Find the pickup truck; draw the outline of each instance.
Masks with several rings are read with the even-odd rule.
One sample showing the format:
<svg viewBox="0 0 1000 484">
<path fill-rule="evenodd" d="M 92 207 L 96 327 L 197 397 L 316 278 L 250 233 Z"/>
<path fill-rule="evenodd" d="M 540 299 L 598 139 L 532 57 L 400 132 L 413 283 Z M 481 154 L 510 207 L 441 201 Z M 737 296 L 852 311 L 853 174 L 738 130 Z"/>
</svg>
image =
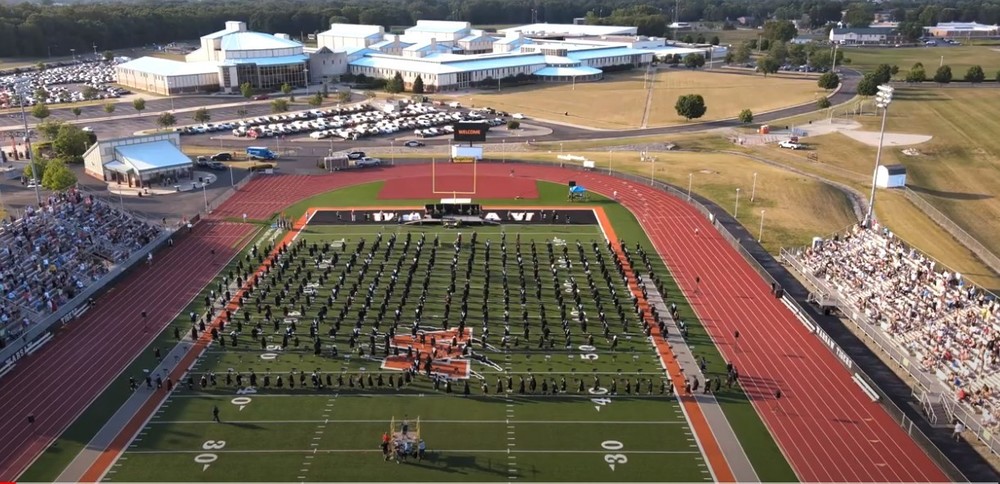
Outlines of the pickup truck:
<svg viewBox="0 0 1000 484">
<path fill-rule="evenodd" d="M 802 144 L 789 140 L 779 142 L 779 147 L 789 149 L 796 150 L 801 149 L 804 147 Z"/>
</svg>

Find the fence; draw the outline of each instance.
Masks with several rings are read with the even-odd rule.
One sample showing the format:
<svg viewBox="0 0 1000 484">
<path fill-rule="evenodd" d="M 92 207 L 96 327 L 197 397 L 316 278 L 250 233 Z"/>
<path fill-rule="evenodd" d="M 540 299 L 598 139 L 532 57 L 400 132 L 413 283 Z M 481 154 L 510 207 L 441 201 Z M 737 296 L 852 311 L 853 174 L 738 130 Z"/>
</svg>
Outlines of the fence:
<svg viewBox="0 0 1000 484">
<path fill-rule="evenodd" d="M 597 171 L 634 183 L 649 186 L 672 195 L 688 203 L 712 222 L 717 231 L 729 242 L 766 282 L 778 283 L 765 266 L 774 261 L 752 237 L 741 237 L 732 233 L 742 229 L 741 225 L 720 207 L 709 200 L 694 194 L 689 197 L 687 192 L 671 185 L 654 180 L 650 178 L 622 172 L 601 169 Z M 925 449 L 928 453 L 948 475 L 954 479 L 964 479 L 964 475 L 905 412 L 881 389 L 871 377 L 860 368 L 821 326 L 797 301 L 786 297 L 785 300 L 796 315 L 815 328 L 813 332 L 849 371 L 853 372 L 855 376 L 870 386 L 879 397 L 883 407 L 909 436 Z M 508 163 L 551 166 L 551 163 L 519 160 L 507 160 Z M 573 164 L 560 163 L 561 167 L 585 171 L 596 171 Z M 762 255 L 770 259 L 763 262 L 757 259 Z M 773 270 L 785 270 L 779 264 Z M 972 431 L 972 426 L 967 424 L 967 428 Z M 757 257 L 752 252 L 758 252 Z M 727 225 L 733 228 L 728 230 Z M 986 434 L 992 439 L 991 434 Z"/>
<path fill-rule="evenodd" d="M 905 352 L 882 331 L 879 326 L 872 321 L 863 313 L 858 311 L 850 304 L 841 303 L 836 307 L 861 330 L 870 341 L 899 368 L 905 371 L 920 387 L 915 392 L 950 395 L 955 392 L 935 374 L 930 374 L 910 359 L 911 355 Z M 963 422 L 967 430 L 973 433 L 994 455 L 1000 455 L 1000 440 L 995 437 L 992 431 L 982 425 L 979 418 L 970 407 L 958 403 L 949 398 L 942 399 L 948 415 L 936 415 L 937 420 L 950 421 L 952 417 Z M 835 294 L 838 293 L 825 282 L 812 275 L 798 260 L 798 253 L 782 249 L 781 254 L 782 259 L 819 291 Z"/>
<path fill-rule="evenodd" d="M 909 188 L 904 188 L 904 196 L 909 200 L 928 216 L 957 239 L 960 243 L 971 251 L 993 270 L 1000 273 L 1000 258 L 983 245 L 974 237 L 968 233 L 924 198 Z"/>
</svg>

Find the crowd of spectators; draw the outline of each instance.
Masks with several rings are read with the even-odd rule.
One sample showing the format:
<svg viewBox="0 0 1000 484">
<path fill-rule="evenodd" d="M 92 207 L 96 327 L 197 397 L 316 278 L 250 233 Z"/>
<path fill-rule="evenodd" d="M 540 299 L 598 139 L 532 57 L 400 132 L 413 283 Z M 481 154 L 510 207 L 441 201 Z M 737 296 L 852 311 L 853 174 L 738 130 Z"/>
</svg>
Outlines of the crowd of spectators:
<svg viewBox="0 0 1000 484">
<path fill-rule="evenodd" d="M 0 229 L 0 308 L 0 340 L 8 341 L 17 337 L 32 324 L 57 310 L 109 271 L 112 265 L 124 262 L 135 252 L 153 240 L 162 229 L 114 208 L 107 204 L 73 190 L 47 197 L 41 207 L 26 207 L 22 217 L 5 221 Z"/>
<path fill-rule="evenodd" d="M 939 271 L 935 261 L 904 244 L 887 229 L 876 225 L 869 229 L 855 227 L 848 233 L 815 245 L 801 255 L 800 260 L 812 275 L 826 281 L 843 301 L 866 315 L 869 321 L 879 326 L 928 372 L 953 387 L 958 400 L 982 408 L 993 407 L 997 397 L 994 393 L 994 380 L 1000 382 L 1000 304 L 994 295 L 965 281 L 962 275 L 943 268 Z"/>
</svg>

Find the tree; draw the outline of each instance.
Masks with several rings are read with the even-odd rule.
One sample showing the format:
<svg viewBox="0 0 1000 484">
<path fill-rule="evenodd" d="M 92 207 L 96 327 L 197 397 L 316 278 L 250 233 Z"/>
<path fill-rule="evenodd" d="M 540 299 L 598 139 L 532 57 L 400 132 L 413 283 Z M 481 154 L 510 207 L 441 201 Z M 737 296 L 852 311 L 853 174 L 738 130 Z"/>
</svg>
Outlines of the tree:
<svg viewBox="0 0 1000 484">
<path fill-rule="evenodd" d="M 997 71 L 995 78 L 996 82 L 1000 83 L 1000 71 Z"/>
<path fill-rule="evenodd" d="M 684 66 L 690 69 L 698 68 L 704 66 L 705 62 L 705 57 L 700 54 L 689 54 L 684 57 Z"/>
<path fill-rule="evenodd" d="M 293 89 L 291 85 L 287 83 L 285 83 L 281 85 L 280 90 L 284 95 L 289 95 L 292 93 Z M 294 96 L 289 96 L 290 101 L 294 103 L 295 99 Z"/>
<path fill-rule="evenodd" d="M 352 93 L 350 88 L 346 88 L 337 91 L 337 98 L 338 102 L 345 103 L 350 101 L 352 97 Z"/>
<path fill-rule="evenodd" d="M 175 125 L 177 121 L 173 113 L 169 112 L 163 112 L 157 119 L 157 125 L 164 129 L 170 128 Z"/>
<path fill-rule="evenodd" d="M 739 44 L 736 48 L 734 54 L 733 62 L 739 64 L 743 64 L 749 61 L 751 57 L 752 49 L 749 42 L 744 41 Z"/>
<path fill-rule="evenodd" d="M 724 58 L 723 62 L 728 65 L 733 64 L 735 61 L 735 55 L 733 51 L 732 50 L 728 50 Z"/>
<path fill-rule="evenodd" d="M 211 115 L 209 111 L 204 107 L 198 109 L 194 112 L 192 117 L 195 122 L 200 123 L 206 123 L 211 119 Z"/>
<path fill-rule="evenodd" d="M 79 117 L 82 113 L 82 109 L 78 107 L 74 107 L 71 109 L 71 113 L 78 119 Z"/>
<path fill-rule="evenodd" d="M 241 120 L 246 117 L 248 113 L 247 109 L 243 108 L 240 108 L 236 110 L 237 117 L 238 116 Z"/>
<path fill-rule="evenodd" d="M 679 96 L 675 105 L 675 109 L 678 115 L 685 117 L 688 120 L 699 118 L 704 115 L 707 110 L 702 96 L 698 94 L 690 94 Z"/>
<path fill-rule="evenodd" d="M 59 159 L 69 162 L 78 162 L 82 161 L 82 156 L 89 146 L 90 139 L 88 133 L 76 126 L 71 124 L 63 124 L 59 129 L 57 134 L 53 140 L 51 145 L 53 151 Z"/>
<path fill-rule="evenodd" d="M 874 96 L 878 91 L 878 87 L 880 84 L 873 73 L 867 73 L 862 77 L 857 86 L 857 93 L 862 96 Z"/>
<path fill-rule="evenodd" d="M 108 114 L 110 114 L 114 112 L 116 107 L 114 103 L 108 102 L 103 105 L 103 110 Z"/>
<path fill-rule="evenodd" d="M 132 103 L 133 107 L 136 111 L 141 113 L 142 111 L 146 109 L 146 103 L 145 99 L 141 98 L 137 98 L 132 101 Z"/>
<path fill-rule="evenodd" d="M 364 93 L 365 98 L 369 100 L 375 99 L 377 96 L 375 92 L 371 90 L 366 90 Z"/>
<path fill-rule="evenodd" d="M 777 73 L 781 65 L 778 61 L 771 57 L 766 57 L 759 60 L 757 69 L 764 74 L 765 78 L 769 74 Z"/>
<path fill-rule="evenodd" d="M 760 41 L 759 45 L 759 49 L 762 51 L 767 51 L 769 50 L 771 45 L 771 41 L 765 38 Z"/>
<path fill-rule="evenodd" d="M 96 98 L 98 94 L 98 90 L 91 86 L 84 86 L 81 92 L 82 95 L 85 100 L 92 100 Z"/>
<path fill-rule="evenodd" d="M 912 69 L 906 74 L 905 81 L 908 83 L 921 83 L 926 81 L 926 71 L 921 67 Z"/>
<path fill-rule="evenodd" d="M 766 21 L 763 27 L 763 38 L 774 41 L 787 42 L 793 39 L 798 33 L 794 24 L 789 20 L 769 20 L 771 21 Z"/>
<path fill-rule="evenodd" d="M 738 118 L 741 123 L 748 124 L 753 122 L 754 115 L 750 109 L 743 109 L 739 114 Z"/>
<path fill-rule="evenodd" d="M 31 114 L 34 117 L 40 120 L 43 120 L 51 115 L 49 108 L 44 103 L 39 103 L 32 107 Z"/>
<path fill-rule="evenodd" d="M 699 33 L 695 39 L 695 43 L 700 44 L 704 44 L 706 43 L 706 39 L 704 35 L 705 34 Z"/>
<path fill-rule="evenodd" d="M 853 3 L 848 6 L 843 15 L 843 20 L 850 28 L 864 28 L 869 26 L 874 19 L 874 9 L 867 3 Z"/>
<path fill-rule="evenodd" d="M 986 76 L 981 66 L 979 65 L 974 65 L 968 69 L 964 77 L 965 81 L 972 83 L 980 83 L 984 81 Z"/>
<path fill-rule="evenodd" d="M 718 36 L 714 36 L 710 39 L 709 43 L 714 46 L 718 46 L 720 43 L 720 39 Z"/>
<path fill-rule="evenodd" d="M 515 130 L 520 128 L 520 122 L 517 120 L 509 120 L 507 123 L 507 129 L 510 130 Z"/>
<path fill-rule="evenodd" d="M 323 97 L 322 93 L 317 93 L 309 98 L 308 103 L 310 106 L 317 107 L 321 106 L 323 101 Z"/>
<path fill-rule="evenodd" d="M 113 60 L 114 58 L 114 54 L 112 51 L 108 50 L 103 52 L 103 56 L 102 57 L 104 61 L 108 62 Z"/>
<path fill-rule="evenodd" d="M 827 90 L 834 89 L 839 85 L 840 81 L 839 77 L 836 73 L 832 72 L 827 72 L 822 74 L 818 80 L 818 85 L 819 87 Z"/>
<path fill-rule="evenodd" d="M 412 88 L 412 92 L 416 94 L 423 94 L 425 89 L 424 82 L 422 76 L 418 75 L 414 81 Z"/>
<path fill-rule="evenodd" d="M 401 92 L 404 90 L 404 82 L 401 73 L 397 71 L 393 77 L 390 81 L 386 83 L 385 91 L 393 94 Z"/>
<path fill-rule="evenodd" d="M 289 107 L 288 100 L 284 99 L 276 99 L 271 102 L 271 109 L 273 113 L 280 113 L 288 111 Z"/>
<path fill-rule="evenodd" d="M 22 171 L 22 176 L 30 180 L 35 179 L 40 181 L 44 175 L 44 173 L 47 162 L 41 158 L 35 157 L 32 162 L 26 165 Z"/>
<path fill-rule="evenodd" d="M 888 83 L 891 79 L 892 75 L 892 67 L 888 64 L 879 64 L 874 71 L 873 74 L 876 81 L 879 85 Z"/>
<path fill-rule="evenodd" d="M 58 120 L 48 120 L 40 123 L 36 126 L 36 130 L 40 133 L 43 139 L 51 141 L 55 139 L 58 134 L 60 129 L 65 122 Z"/>
<path fill-rule="evenodd" d="M 691 44 L 695 43 L 695 39 L 693 35 L 689 34 L 687 34 L 682 38 L 682 42 L 687 44 Z"/>
<path fill-rule="evenodd" d="M 951 68 L 947 65 L 943 65 L 937 69 L 933 79 L 936 83 L 942 84 L 946 84 L 951 82 L 953 76 Z"/>
<path fill-rule="evenodd" d="M 48 190 L 55 191 L 63 191 L 73 186 L 77 183 L 77 179 L 75 175 L 66 165 L 61 159 L 56 159 L 49 162 L 46 167 L 42 179 L 42 186 Z"/>
<path fill-rule="evenodd" d="M 244 83 L 239 86 L 241 94 L 247 99 L 249 99 L 254 95 L 254 90 L 252 86 L 249 82 Z"/>
<path fill-rule="evenodd" d="M 826 109 L 831 107 L 831 101 L 826 97 L 821 97 L 817 102 L 817 107 L 820 109 Z"/>
<path fill-rule="evenodd" d="M 38 87 L 34 92 L 34 96 L 39 102 L 43 102 L 49 99 L 50 93 L 43 87 Z"/>
</svg>

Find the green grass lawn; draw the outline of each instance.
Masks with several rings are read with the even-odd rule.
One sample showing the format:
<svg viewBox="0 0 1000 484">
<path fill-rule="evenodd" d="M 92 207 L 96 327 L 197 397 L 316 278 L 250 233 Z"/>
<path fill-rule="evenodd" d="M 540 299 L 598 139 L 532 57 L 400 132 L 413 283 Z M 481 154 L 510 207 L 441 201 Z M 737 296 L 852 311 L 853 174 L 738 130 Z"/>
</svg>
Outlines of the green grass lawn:
<svg viewBox="0 0 1000 484">
<path fill-rule="evenodd" d="M 872 71 L 879 64 L 897 65 L 900 71 L 896 78 L 901 79 L 905 78 L 906 73 L 915 63 L 920 62 L 924 65 L 928 78 L 932 77 L 941 63 L 951 66 L 954 78 L 961 79 L 969 67 L 979 64 L 991 81 L 1000 67 L 1000 53 L 995 46 L 969 46 L 963 45 L 947 47 L 879 48 L 842 48 L 845 58 L 850 59 L 850 63 L 844 63 L 845 67 L 858 69 L 864 72 Z"/>
<path fill-rule="evenodd" d="M 250 343 L 248 326 L 238 348 L 212 346 L 194 366 L 195 389 L 179 386 L 106 477 L 111 481 L 220 481 L 355 480 L 457 481 L 518 479 L 565 481 L 700 481 L 711 478 L 676 399 L 659 394 L 662 369 L 631 308 L 623 285 L 616 281 L 618 299 L 626 309 L 628 328 L 622 328 L 602 276 L 595 276 L 601 296 L 582 298 L 584 313 L 593 315 L 599 298 L 611 318 L 610 331 L 621 338 L 615 351 L 591 321 L 590 332 L 596 332 L 593 350 L 574 320 L 569 349 L 565 345 L 555 293 L 547 276 L 548 254 L 545 242 L 562 238 L 576 264 L 560 269 L 560 277 L 572 276 L 588 289 L 574 243 L 579 239 L 592 265 L 596 263 L 590 242 L 604 240 L 597 225 L 506 226 L 508 250 L 513 252 L 515 234 L 519 234 L 524 255 L 534 239 L 542 265 L 542 299 L 535 299 L 532 271 L 525 270 L 532 333 L 507 352 L 498 349 L 500 334 L 499 228 L 478 228 L 480 244 L 493 239 L 490 348 L 473 347 L 495 364 L 475 364 L 469 397 L 462 397 L 464 383 L 457 382 L 449 395 L 421 376 L 398 391 L 381 386 L 348 387 L 349 376 L 389 375 L 377 359 L 359 358 L 346 340 L 356 318 L 351 310 L 332 342 L 327 333 L 344 300 L 343 291 L 319 332 L 327 342 L 320 355 L 313 355 L 307 325 L 318 306 L 308 308 L 297 330 L 304 344 L 280 349 L 281 339 L 268 325 L 269 349 Z M 424 327 L 439 325 L 454 232 L 441 229 L 392 226 L 311 226 L 299 236 L 306 244 L 345 240 L 350 249 L 363 237 L 371 243 L 376 233 L 428 233 L 428 244 L 436 232 L 443 240 L 426 302 Z M 716 395 L 762 481 L 791 481 L 796 478 L 741 390 L 723 389 Z M 123 382 L 103 395 L 101 408 L 87 410 L 92 417 L 79 422 L 22 477 L 27 480 L 52 480 L 126 396 Z M 378 438 L 392 420 L 417 419 L 431 455 L 425 462 L 400 465 L 379 461 Z M 420 205 L 428 201 L 378 201 L 379 182 L 319 195 L 289 208 L 285 213 L 295 216 L 312 206 L 363 206 Z M 725 375 L 725 364 L 685 301 L 677 301 L 695 353 L 706 358 L 710 376 Z M 604 207 L 619 237 L 652 249 L 635 218 L 622 207 L 595 195 L 588 204 Z M 272 386 L 255 394 L 237 395 L 233 386 L 224 385 L 227 370 L 271 375 Z M 538 200 L 476 201 L 488 205 L 565 205 L 565 186 L 540 182 Z M 331 375 L 334 391 L 303 388 L 298 379 L 301 371 Z M 517 272 L 511 273 L 511 336 L 521 335 Z M 555 344 L 550 348 L 538 348 L 540 305 L 545 308 Z M 469 307 L 474 314 L 484 298 L 482 272 L 475 267 Z M 616 380 L 619 394 L 612 396 L 576 392 L 581 382 L 590 389 L 596 376 L 605 390 Z M 566 378 L 567 393 L 541 395 L 541 380 L 560 383 Z M 537 393 L 522 395 L 516 393 L 519 378 L 537 377 Z M 671 294 L 680 294 L 660 260 L 652 258 Z M 216 372 L 220 385 L 201 388 L 196 379 L 207 372 Z M 516 391 L 497 395 L 496 382 L 510 374 Z M 211 424 L 211 409 L 218 404 L 224 424 Z M 467 325 L 480 335 L 481 319 L 471 314 Z M 642 390 L 625 394 L 626 379 L 631 386 L 639 379 Z M 329 278 L 317 291 L 327 295 L 336 277 Z M 420 289 L 417 283 L 406 307 L 410 312 Z M 138 362 L 125 373 L 136 374 L 150 362 Z M 201 296 L 180 314 L 200 310 Z M 172 337 L 172 326 L 158 343 L 165 348 Z M 184 315 L 173 324 L 186 332 L 188 321 Z M 280 390 L 274 388 L 278 374 L 287 382 Z M 372 268 L 359 288 L 373 281 Z M 460 256 L 460 279 L 468 249 Z M 400 305 L 397 287 L 391 307 Z M 340 388 L 335 379 L 342 374 L 346 383 Z M 408 333 L 408 324 L 400 323 L 400 334 Z M 286 385 L 294 371 L 295 389 Z M 391 311 L 381 327 L 384 331 L 391 320 Z M 378 291 L 386 291 L 383 276 Z M 369 314 L 362 335 L 370 328 Z"/>
</svg>

